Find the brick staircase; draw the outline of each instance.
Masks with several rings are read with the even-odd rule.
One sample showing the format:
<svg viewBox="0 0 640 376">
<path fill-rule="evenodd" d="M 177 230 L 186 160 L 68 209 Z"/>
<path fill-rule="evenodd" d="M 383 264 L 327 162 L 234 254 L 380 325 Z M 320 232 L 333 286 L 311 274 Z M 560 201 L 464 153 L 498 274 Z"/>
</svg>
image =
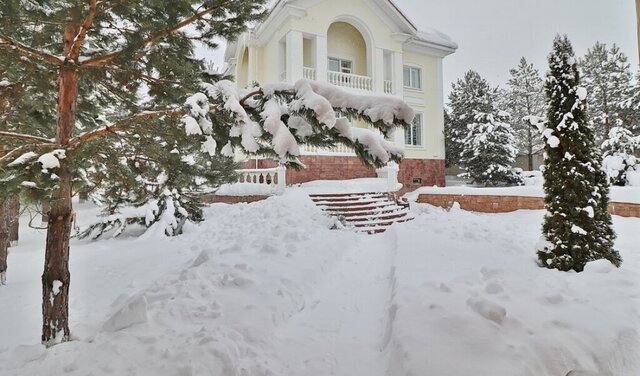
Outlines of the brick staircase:
<svg viewBox="0 0 640 376">
<path fill-rule="evenodd" d="M 388 227 L 395 223 L 406 222 L 414 219 L 409 210 L 408 204 L 400 203 L 391 195 L 387 193 L 379 193 L 372 192 L 366 193 L 326 194 L 310 194 L 311 198 L 317 206 L 330 215 L 343 219 L 348 225 L 352 225 L 357 232 L 362 232 L 370 234 L 375 234 L 384 232 Z"/>
</svg>

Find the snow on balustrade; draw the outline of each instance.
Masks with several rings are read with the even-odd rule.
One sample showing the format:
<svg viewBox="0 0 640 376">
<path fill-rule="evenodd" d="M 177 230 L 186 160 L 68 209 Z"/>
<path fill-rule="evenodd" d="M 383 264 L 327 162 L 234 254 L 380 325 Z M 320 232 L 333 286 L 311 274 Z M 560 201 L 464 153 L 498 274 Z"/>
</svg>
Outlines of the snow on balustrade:
<svg viewBox="0 0 640 376">
<path fill-rule="evenodd" d="M 315 146 L 309 145 L 301 145 L 301 155 L 344 155 L 355 156 L 354 150 L 342 144 L 338 144 L 332 148 L 323 148 Z"/>
<path fill-rule="evenodd" d="M 261 184 L 268 185 L 277 188 L 278 191 L 282 192 L 286 185 L 286 168 L 282 167 L 275 167 L 277 168 L 265 169 L 244 169 L 235 171 L 239 174 L 238 183 Z"/>
<path fill-rule="evenodd" d="M 369 91 L 373 91 L 373 81 L 371 77 L 345 73 L 329 71 L 327 72 L 328 76 L 328 82 L 333 85 Z"/>
<path fill-rule="evenodd" d="M 314 68 L 304 67 L 303 70 L 303 78 L 305 79 L 312 80 L 316 80 L 316 72 Z"/>
</svg>

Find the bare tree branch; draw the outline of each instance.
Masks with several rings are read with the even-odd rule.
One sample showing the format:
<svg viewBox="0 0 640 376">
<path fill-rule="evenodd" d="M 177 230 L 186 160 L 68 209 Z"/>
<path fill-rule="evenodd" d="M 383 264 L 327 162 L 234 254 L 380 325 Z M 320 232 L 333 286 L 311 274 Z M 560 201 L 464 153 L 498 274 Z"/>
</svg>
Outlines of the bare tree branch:
<svg viewBox="0 0 640 376">
<path fill-rule="evenodd" d="M 0 47 L 4 45 L 10 47 L 7 49 L 17 51 L 20 55 L 31 58 L 36 58 L 41 61 L 58 66 L 62 65 L 63 61 L 59 58 L 49 54 L 40 51 L 25 45 L 3 34 L 0 34 L 0 41 L 4 42 Z"/>
<path fill-rule="evenodd" d="M 55 144 L 54 140 L 32 135 L 22 134 L 12 132 L 0 131 L 0 136 L 4 138 L 35 142 L 43 143 L 48 144 Z"/>
</svg>

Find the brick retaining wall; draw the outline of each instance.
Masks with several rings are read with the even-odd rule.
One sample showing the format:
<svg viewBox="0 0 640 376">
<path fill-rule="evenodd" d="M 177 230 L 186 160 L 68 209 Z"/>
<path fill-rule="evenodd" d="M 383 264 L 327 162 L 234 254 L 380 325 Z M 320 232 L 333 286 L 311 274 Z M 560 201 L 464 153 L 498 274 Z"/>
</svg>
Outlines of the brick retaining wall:
<svg viewBox="0 0 640 376">
<path fill-rule="evenodd" d="M 425 203 L 444 208 L 450 208 L 454 202 L 458 202 L 463 210 L 487 213 L 499 213 L 510 212 L 523 209 L 536 210 L 544 209 L 544 199 L 539 197 L 515 196 L 477 195 L 436 194 L 420 194 L 417 200 L 420 203 Z M 625 217 L 640 217 L 640 204 L 615 202 L 609 203 L 609 211 L 611 214 Z"/>
<path fill-rule="evenodd" d="M 208 195 L 203 197 L 202 201 L 207 204 L 216 203 L 236 204 L 239 203 L 248 203 L 260 201 L 265 200 L 271 196 L 232 196 L 212 195 Z"/>
<path fill-rule="evenodd" d="M 300 161 L 308 168 L 297 171 L 291 169 L 287 169 L 287 184 L 298 184 L 318 180 L 343 180 L 361 178 L 377 178 L 376 169 L 367 167 L 356 156 L 314 156 L 300 156 Z M 404 159 L 400 165 L 398 181 L 403 184 L 403 192 L 414 190 L 422 186 L 445 186 L 445 165 L 444 160 L 430 159 Z M 264 169 L 277 167 L 277 162 L 265 159 L 257 161 L 253 160 L 246 162 L 243 168 L 250 169 Z M 420 179 L 420 182 L 414 183 L 414 179 Z"/>
</svg>

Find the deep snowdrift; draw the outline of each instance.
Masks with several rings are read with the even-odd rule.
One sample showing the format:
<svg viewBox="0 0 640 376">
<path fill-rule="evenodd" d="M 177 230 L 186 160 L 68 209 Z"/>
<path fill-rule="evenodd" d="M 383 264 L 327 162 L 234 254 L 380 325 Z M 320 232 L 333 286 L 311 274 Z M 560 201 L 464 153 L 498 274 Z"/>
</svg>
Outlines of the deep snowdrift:
<svg viewBox="0 0 640 376">
<path fill-rule="evenodd" d="M 8 286 L 0 288 L 0 375 L 226 375 L 505 375 L 562 376 L 575 369 L 606 375 L 640 375 L 639 345 L 640 219 L 613 218 L 619 236 L 617 244 L 626 262 L 616 271 L 598 263 L 582 274 L 553 272 L 536 267 L 534 245 L 538 240 L 542 211 L 484 215 L 419 206 L 416 221 L 395 226 L 385 234 L 372 236 L 332 230 L 333 221 L 323 216 L 302 191 L 295 190 L 263 202 L 230 206 L 218 204 L 206 209 L 207 221 L 177 238 L 128 239 L 72 243 L 71 328 L 76 340 L 46 350 L 38 344 L 40 316 L 41 234 L 24 234 L 21 245 L 10 253 Z"/>
</svg>

